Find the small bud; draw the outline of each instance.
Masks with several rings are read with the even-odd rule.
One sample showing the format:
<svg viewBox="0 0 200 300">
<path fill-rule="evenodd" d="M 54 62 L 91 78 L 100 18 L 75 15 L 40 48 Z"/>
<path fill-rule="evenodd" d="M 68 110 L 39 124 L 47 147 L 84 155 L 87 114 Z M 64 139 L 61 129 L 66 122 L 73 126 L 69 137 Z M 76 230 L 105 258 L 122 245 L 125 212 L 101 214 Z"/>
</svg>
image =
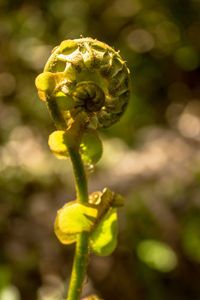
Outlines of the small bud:
<svg viewBox="0 0 200 300">
<path fill-rule="evenodd" d="M 90 195 L 89 196 L 89 202 L 90 204 L 99 205 L 101 201 L 101 198 L 102 192 L 95 192 Z"/>
</svg>

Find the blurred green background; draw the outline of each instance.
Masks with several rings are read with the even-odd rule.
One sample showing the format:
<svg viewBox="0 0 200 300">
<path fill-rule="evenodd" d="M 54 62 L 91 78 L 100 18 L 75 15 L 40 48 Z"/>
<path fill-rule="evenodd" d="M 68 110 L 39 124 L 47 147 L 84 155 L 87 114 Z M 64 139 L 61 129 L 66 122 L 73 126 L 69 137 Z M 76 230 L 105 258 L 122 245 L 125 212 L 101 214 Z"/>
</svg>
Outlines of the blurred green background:
<svg viewBox="0 0 200 300">
<path fill-rule="evenodd" d="M 45 105 L 38 97 L 34 82 L 35 78 L 41 71 L 52 49 L 63 40 L 89 36 L 101 40 L 118 49 L 130 68 L 133 88 L 132 96 L 128 109 L 119 123 L 100 133 L 104 143 L 104 153 L 102 159 L 90 174 L 89 185 L 90 191 L 101 190 L 106 186 L 122 194 L 126 199 L 126 206 L 119 211 L 119 240 L 117 248 L 110 257 L 99 257 L 92 255 L 86 284 L 83 292 L 85 296 L 92 293 L 96 293 L 106 300 L 200 300 L 200 91 L 200 17 L 200 0 L 194 0 L 41 0 L 0 0 L 0 199 L 0 300 L 60 300 L 66 292 L 71 270 L 74 246 L 62 246 L 54 235 L 53 224 L 57 210 L 67 201 L 74 199 L 75 193 L 70 162 L 59 161 L 51 154 L 47 144 L 48 135 L 55 129 Z"/>
</svg>

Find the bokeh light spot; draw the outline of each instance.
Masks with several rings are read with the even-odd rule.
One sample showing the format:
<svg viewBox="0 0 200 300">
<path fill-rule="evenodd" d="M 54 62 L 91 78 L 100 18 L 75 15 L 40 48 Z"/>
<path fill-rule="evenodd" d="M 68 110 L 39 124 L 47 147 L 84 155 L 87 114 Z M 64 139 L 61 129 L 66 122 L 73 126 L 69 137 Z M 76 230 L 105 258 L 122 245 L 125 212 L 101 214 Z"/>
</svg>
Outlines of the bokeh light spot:
<svg viewBox="0 0 200 300">
<path fill-rule="evenodd" d="M 156 33 L 159 40 L 164 44 L 168 44 L 178 42 L 179 38 L 180 38 L 179 33 L 179 31 L 176 25 L 171 22 L 165 21 L 163 22 L 161 22 L 156 28 Z"/>
<path fill-rule="evenodd" d="M 189 113 L 183 113 L 180 117 L 178 123 L 178 128 L 182 135 L 186 137 L 192 138 L 197 137 L 200 133 L 200 119 L 196 116 Z"/>
<path fill-rule="evenodd" d="M 3 300 L 21 300 L 20 295 L 18 289 L 14 286 L 10 285 L 3 288 L 3 289 L 0 293 L 0 299 Z"/>
<path fill-rule="evenodd" d="M 116 0 L 114 4 L 112 8 L 112 10 L 114 6 L 114 8 L 118 15 L 123 16 L 129 16 L 134 15 L 139 12 L 139 11 L 141 8 L 141 3 L 137 0 L 134 1 L 130 0 Z"/>
<path fill-rule="evenodd" d="M 177 258 L 176 254 L 172 249 L 170 246 L 165 243 L 155 240 L 145 240 L 141 242 L 140 242 L 137 248 L 137 253 L 139 258 L 150 267 L 157 270 L 161 272 L 169 272 L 175 269 L 177 265 Z"/>
<path fill-rule="evenodd" d="M 152 35 L 147 31 L 143 29 L 137 29 L 130 32 L 127 37 L 127 41 L 130 48 L 135 51 L 138 52 L 142 53 L 150 51 L 154 46 L 154 39 Z"/>
<path fill-rule="evenodd" d="M 187 46 L 186 46 L 178 49 L 175 53 L 174 57 L 175 61 L 180 68 L 187 71 L 191 71 L 196 69 L 199 65 L 199 57 L 198 53 L 194 48 Z"/>
</svg>

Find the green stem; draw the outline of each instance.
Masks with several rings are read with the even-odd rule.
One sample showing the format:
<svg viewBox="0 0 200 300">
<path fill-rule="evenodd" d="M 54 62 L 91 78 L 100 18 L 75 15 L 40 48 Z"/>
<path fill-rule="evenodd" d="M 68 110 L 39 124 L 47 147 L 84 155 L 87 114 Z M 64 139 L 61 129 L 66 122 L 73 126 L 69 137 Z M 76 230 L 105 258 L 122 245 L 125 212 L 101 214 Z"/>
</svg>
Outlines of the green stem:
<svg viewBox="0 0 200 300">
<path fill-rule="evenodd" d="M 77 146 L 68 146 L 68 151 L 73 167 L 74 174 L 75 178 L 75 182 L 77 194 L 77 198 L 78 202 L 85 203 L 83 202 L 88 202 L 88 189 L 87 180 L 83 164 L 79 151 Z"/>
<path fill-rule="evenodd" d="M 71 279 L 68 294 L 67 300 L 79 300 L 81 295 L 82 288 L 87 266 L 88 260 L 88 242 L 89 238 L 88 233 L 84 232 L 79 235 L 76 243 L 76 247 L 73 265 Z M 78 147 L 74 146 L 68 146 L 68 152 L 72 162 L 75 179 L 76 188 L 77 194 L 77 198 L 78 202 L 84 203 L 88 203 L 88 191 L 87 180 L 83 165 L 79 151 Z"/>
</svg>

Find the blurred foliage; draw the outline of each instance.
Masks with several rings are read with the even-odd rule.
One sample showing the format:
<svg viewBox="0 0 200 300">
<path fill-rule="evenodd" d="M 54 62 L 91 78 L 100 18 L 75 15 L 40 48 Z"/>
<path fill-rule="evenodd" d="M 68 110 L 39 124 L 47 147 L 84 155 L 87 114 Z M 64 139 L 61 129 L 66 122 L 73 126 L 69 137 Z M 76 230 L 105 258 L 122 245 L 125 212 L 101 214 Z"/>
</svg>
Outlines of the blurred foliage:
<svg viewBox="0 0 200 300">
<path fill-rule="evenodd" d="M 53 233 L 53 222 L 57 210 L 67 201 L 74 199 L 73 181 L 70 163 L 56 160 L 50 152 L 47 145 L 48 135 L 55 130 L 45 105 L 38 97 L 34 83 L 35 77 L 42 71 L 44 64 L 52 49 L 64 39 L 77 38 L 81 35 L 99 39 L 120 50 L 122 57 L 126 59 L 132 75 L 133 91 L 129 106 L 121 121 L 110 129 L 100 133 L 104 143 L 104 154 L 90 178 L 90 191 L 100 189 L 106 185 L 123 194 L 127 201 L 125 208 L 120 211 L 119 243 L 114 253 L 108 257 L 91 257 L 87 283 L 84 289 L 84 296 L 97 294 L 106 300 L 147 300 L 178 300 L 200 300 L 199 278 L 200 274 L 200 120 L 200 54 L 200 0 L 194 0 L 95 0 L 29 0 L 0 0 L 0 200 L 0 238 L 1 242 L 0 265 L 0 300 L 30 299 L 49 300 L 61 299 L 68 286 L 73 254 L 73 246 L 67 247 L 59 244 Z M 170 269 L 170 258 L 166 259 L 168 249 L 177 262 Z M 156 250 L 158 254 L 152 268 L 153 251 L 150 256 L 144 251 Z M 151 247 L 142 247 L 142 255 L 136 250 L 150 239 Z M 168 272 L 162 272 L 163 262 L 159 265 L 158 258 L 166 260 L 164 265 Z M 90 174 L 93 168 L 87 167 Z"/>
</svg>

